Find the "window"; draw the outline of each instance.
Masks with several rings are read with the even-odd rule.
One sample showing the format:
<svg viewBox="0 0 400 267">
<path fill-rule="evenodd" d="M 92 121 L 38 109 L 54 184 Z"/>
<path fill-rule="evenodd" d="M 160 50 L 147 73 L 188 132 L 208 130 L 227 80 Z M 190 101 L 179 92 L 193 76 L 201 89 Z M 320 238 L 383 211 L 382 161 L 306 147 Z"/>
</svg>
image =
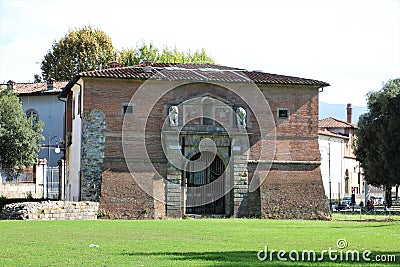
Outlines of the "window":
<svg viewBox="0 0 400 267">
<path fill-rule="evenodd" d="M 39 120 L 37 111 L 33 109 L 30 109 L 26 111 L 26 117 L 31 120 L 31 126 L 33 127 Z"/>
<path fill-rule="evenodd" d="M 127 114 L 132 114 L 133 112 L 133 105 L 129 103 L 123 103 L 122 106 L 122 116 L 126 115 Z"/>
<path fill-rule="evenodd" d="M 289 119 L 290 114 L 289 113 L 289 109 L 287 108 L 278 108 L 277 115 L 279 120 L 280 119 Z"/>
</svg>

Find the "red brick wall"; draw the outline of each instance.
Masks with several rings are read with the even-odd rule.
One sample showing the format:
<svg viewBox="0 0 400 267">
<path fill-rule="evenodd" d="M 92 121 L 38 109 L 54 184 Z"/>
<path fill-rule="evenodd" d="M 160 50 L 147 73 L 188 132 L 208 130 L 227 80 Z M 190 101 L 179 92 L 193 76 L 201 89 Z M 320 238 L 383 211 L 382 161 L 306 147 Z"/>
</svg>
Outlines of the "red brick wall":
<svg viewBox="0 0 400 267">
<path fill-rule="evenodd" d="M 293 88 L 261 85 L 260 87 L 269 104 L 276 121 L 277 152 L 275 158 L 277 160 L 305 160 L 310 161 L 319 160 L 319 154 L 317 134 L 318 126 L 318 92 L 316 88 L 312 89 L 303 87 Z M 121 134 L 123 119 L 121 112 L 121 104 L 129 102 L 134 93 L 141 84 L 137 82 L 120 79 L 85 79 L 84 105 L 85 109 L 100 109 L 106 111 L 107 139 L 105 152 L 107 157 L 122 157 Z M 232 92 L 220 87 L 198 83 L 180 87 L 165 95 L 154 107 L 146 126 L 147 142 L 149 152 L 152 158 L 164 158 L 159 140 L 160 136 L 160 130 L 167 115 L 165 108 L 166 103 L 180 102 L 200 94 L 208 92 L 226 99 L 234 103 L 238 106 L 246 106 L 244 102 Z M 260 141 L 257 135 L 257 123 L 254 116 L 251 116 L 248 123 L 255 135 L 250 138 L 255 152 Z M 290 108 L 290 120 L 276 120 L 277 107 Z M 149 96 L 149 99 L 142 99 L 142 105 L 151 105 L 155 99 Z M 257 153 L 252 157 L 257 158 Z"/>
<path fill-rule="evenodd" d="M 99 109 L 105 111 L 106 121 L 105 170 L 103 177 L 100 208 L 106 211 L 111 218 L 154 218 L 163 213 L 164 204 L 156 202 L 142 190 L 138 186 L 129 174 L 123 159 L 121 131 L 124 118 L 121 114 L 121 104 L 129 102 L 134 93 L 141 84 L 137 81 L 118 79 L 105 79 L 85 78 L 84 85 L 84 109 Z M 318 89 L 301 86 L 279 86 L 261 85 L 261 89 L 270 106 L 276 122 L 276 149 L 275 160 L 282 161 L 319 161 L 319 155 L 317 129 L 318 131 Z M 302 167 L 288 170 L 283 167 L 272 170 L 261 188 L 259 193 L 261 200 L 250 201 L 250 203 L 261 203 L 261 216 L 266 217 L 295 218 L 306 218 L 307 212 L 317 219 L 318 210 L 322 211 L 321 219 L 326 213 L 326 209 L 321 177 L 318 166 L 311 169 Z M 153 109 L 146 124 L 146 144 L 149 155 L 152 159 L 159 160 L 165 159 L 160 142 L 160 132 L 164 121 L 168 113 L 166 107 L 172 103 L 178 103 L 187 99 L 207 92 L 227 100 L 238 106 L 246 107 L 245 103 L 234 93 L 224 88 L 208 84 L 197 83 L 179 87 L 163 96 Z M 248 130 L 254 133 L 250 139 L 251 147 L 251 159 L 259 159 L 259 147 L 262 142 L 259 137 L 258 123 L 252 113 L 248 120 Z M 276 120 L 277 107 L 290 108 L 290 120 Z M 154 97 L 150 93 L 134 107 L 135 111 L 141 110 L 140 106 L 153 105 Z M 314 206 L 299 210 L 298 202 L 302 202 L 304 198 L 313 199 L 310 203 Z M 164 173 L 165 169 L 161 164 L 158 168 Z"/>
<path fill-rule="evenodd" d="M 159 209 L 163 210 L 163 203 L 155 203 L 154 199 L 143 190 L 139 186 L 129 172 L 108 171 L 103 172 L 101 197 L 100 200 L 100 211 L 104 216 L 101 218 L 118 219 L 157 219 L 161 218 Z M 159 211 L 155 211 L 155 204 Z"/>
</svg>

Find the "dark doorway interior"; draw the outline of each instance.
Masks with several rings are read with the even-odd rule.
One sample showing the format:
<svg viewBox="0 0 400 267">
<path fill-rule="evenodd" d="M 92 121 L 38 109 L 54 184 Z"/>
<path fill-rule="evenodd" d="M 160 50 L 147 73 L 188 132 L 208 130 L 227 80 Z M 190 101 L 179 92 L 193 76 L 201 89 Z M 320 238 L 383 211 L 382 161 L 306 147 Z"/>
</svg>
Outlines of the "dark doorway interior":
<svg viewBox="0 0 400 267">
<path fill-rule="evenodd" d="M 222 175 L 224 174 L 225 169 L 225 165 L 220 157 L 210 152 L 196 153 L 191 159 L 191 162 L 185 176 L 186 178 L 186 214 L 198 214 L 203 215 L 210 214 L 225 214 L 225 199 L 224 195 L 225 185 L 225 180 Z"/>
</svg>

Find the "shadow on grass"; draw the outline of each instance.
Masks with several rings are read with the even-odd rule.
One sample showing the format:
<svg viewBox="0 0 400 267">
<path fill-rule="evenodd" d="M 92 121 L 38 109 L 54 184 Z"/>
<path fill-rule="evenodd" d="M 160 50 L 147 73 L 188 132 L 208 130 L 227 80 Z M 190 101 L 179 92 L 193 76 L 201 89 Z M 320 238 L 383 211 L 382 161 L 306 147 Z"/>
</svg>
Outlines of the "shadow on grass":
<svg viewBox="0 0 400 267">
<path fill-rule="evenodd" d="M 383 224 L 377 224 L 379 225 L 373 224 L 368 224 L 370 222 L 362 221 L 359 223 L 367 223 L 365 224 L 363 224 L 363 228 L 370 228 L 387 227 L 392 227 L 392 225 L 387 223 Z M 349 226 L 344 224 L 343 226 L 332 226 L 329 228 L 348 228 Z M 340 221 L 345 223 L 348 222 L 360 222 L 358 221 Z M 375 221 L 374 223 L 376 223 Z"/>
<path fill-rule="evenodd" d="M 305 256 L 305 260 L 302 260 L 302 256 L 300 250 L 299 260 L 297 261 L 290 260 L 288 251 L 284 257 L 288 260 L 286 262 L 278 260 L 277 253 L 273 254 L 272 261 L 268 254 L 265 260 L 259 260 L 255 251 L 226 251 L 224 252 L 178 252 L 126 253 L 122 253 L 123 256 L 144 257 L 154 258 L 164 262 L 168 262 L 170 261 L 179 266 L 181 264 L 186 266 L 192 262 L 196 262 L 208 266 L 289 266 L 341 266 L 358 265 L 362 264 L 367 266 L 371 265 L 388 266 L 399 266 L 400 262 L 400 252 L 372 253 L 369 257 L 370 261 L 363 260 L 362 252 L 360 252 L 359 259 L 358 261 L 356 256 L 349 255 L 347 260 L 344 252 L 342 261 L 338 253 L 336 260 L 330 260 L 328 255 L 325 254 L 322 261 L 317 259 L 322 258 L 320 253 L 316 253 L 314 261 L 312 256 Z M 376 260 L 376 255 L 379 255 L 379 260 L 384 255 L 385 262 Z M 264 258 L 265 254 L 262 253 L 259 255 Z"/>
</svg>

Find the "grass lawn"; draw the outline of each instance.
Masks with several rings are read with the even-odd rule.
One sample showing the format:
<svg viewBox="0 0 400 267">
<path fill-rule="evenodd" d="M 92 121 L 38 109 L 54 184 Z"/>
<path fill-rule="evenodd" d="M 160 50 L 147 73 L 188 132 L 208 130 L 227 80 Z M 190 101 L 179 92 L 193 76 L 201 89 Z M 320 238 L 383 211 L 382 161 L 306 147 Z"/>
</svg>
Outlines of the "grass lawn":
<svg viewBox="0 0 400 267">
<path fill-rule="evenodd" d="M 362 213 L 361 218 L 361 220 L 370 221 L 375 220 L 380 221 L 387 220 L 391 220 L 400 221 L 400 217 L 399 213 L 394 214 L 388 214 L 374 213 L 373 212 L 366 214 L 367 213 Z M 334 220 L 341 221 L 346 221 L 350 220 L 355 221 L 360 220 L 360 216 L 359 212 L 352 212 L 348 211 L 350 212 L 341 212 L 339 213 L 333 212 L 332 216 Z"/>
<path fill-rule="evenodd" d="M 301 254 L 303 250 L 314 250 L 319 258 L 323 250 L 338 249 L 336 242 L 341 238 L 345 238 L 349 246 L 342 251 L 359 250 L 362 259 L 362 251 L 371 250 L 370 260 L 375 260 L 375 255 L 395 255 L 397 262 L 387 262 L 385 266 L 398 266 L 400 262 L 400 222 L 359 222 L 325 221 L 275 220 L 241 219 L 203 219 L 199 220 L 128 221 L 110 221 L 106 220 L 90 221 L 0 221 L 0 266 L 69 266 L 73 265 L 88 266 L 265 266 L 269 265 L 280 266 L 356 266 L 385 265 L 374 262 L 349 262 L 341 261 L 331 262 L 325 253 L 323 262 L 292 261 L 282 262 L 277 259 L 277 255 L 273 253 L 273 260 L 259 261 L 256 253 L 268 246 L 268 250 L 286 250 L 286 259 L 291 250 L 297 250 Z M 89 244 L 97 244 L 98 248 L 90 248 Z"/>
</svg>

